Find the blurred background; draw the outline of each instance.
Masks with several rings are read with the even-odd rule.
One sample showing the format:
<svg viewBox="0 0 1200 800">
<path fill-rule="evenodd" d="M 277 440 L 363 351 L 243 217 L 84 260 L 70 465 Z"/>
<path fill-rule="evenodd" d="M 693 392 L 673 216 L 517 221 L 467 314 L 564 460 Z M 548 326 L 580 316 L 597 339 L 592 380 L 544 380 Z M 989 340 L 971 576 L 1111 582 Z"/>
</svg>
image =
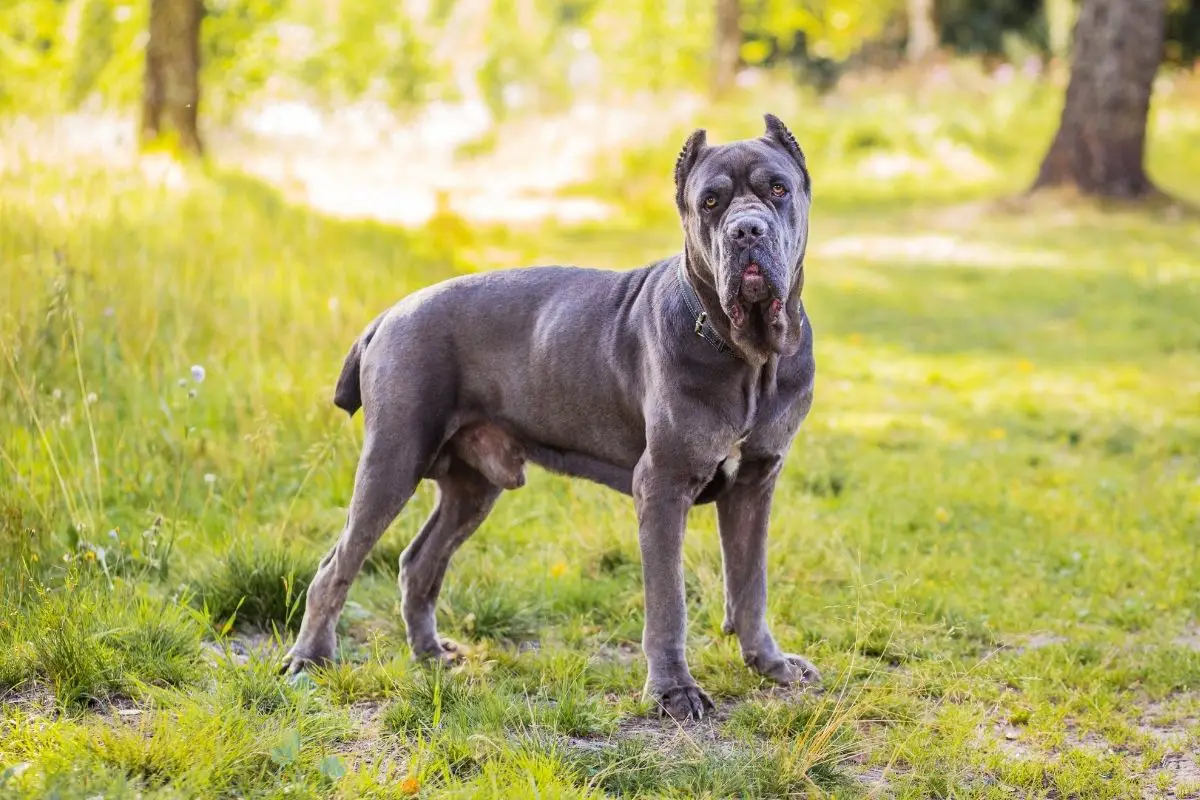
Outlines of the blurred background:
<svg viewBox="0 0 1200 800">
<path fill-rule="evenodd" d="M 892 191 L 905 182 L 937 182 L 941 192 L 989 183 L 1015 189 L 1030 182 L 1052 135 L 1068 77 L 1078 0 L 671 0 L 667 2 L 568 0 L 424 0 L 384 3 L 327 0 L 9 0 L 0 11 L 0 108 L 8 140 L 22 151 L 107 159 L 132 158 L 138 140 L 210 155 L 329 212 L 415 224 L 428 220 L 446 189 L 445 208 L 477 219 L 586 218 L 605 214 L 601 198 L 546 198 L 547 194 L 596 175 L 598 157 L 674 142 L 694 124 L 732 135 L 754 135 L 763 110 L 780 114 L 797 130 L 825 184 L 861 183 L 853 192 Z M 1180 109 L 1195 109 L 1194 67 L 1200 50 L 1200 5 L 1192 0 L 1140 0 L 1130 18 L 1147 21 L 1128 48 L 1104 47 L 1105 7 L 1123 8 L 1111 0 L 1091 0 L 1101 17 L 1084 25 L 1085 59 L 1101 70 L 1106 59 L 1144 97 L 1157 76 L 1155 99 Z M 1100 118 L 1102 107 L 1134 118 L 1148 114 L 1135 99 L 1115 106 L 1096 100 L 1080 114 L 1114 130 L 1126 122 Z M 1155 120 L 1165 131 L 1196 125 L 1187 111 L 1172 111 Z M 1151 72 L 1135 63 L 1138 51 L 1156 54 Z M 661 163 L 646 175 L 667 174 Z"/>
</svg>

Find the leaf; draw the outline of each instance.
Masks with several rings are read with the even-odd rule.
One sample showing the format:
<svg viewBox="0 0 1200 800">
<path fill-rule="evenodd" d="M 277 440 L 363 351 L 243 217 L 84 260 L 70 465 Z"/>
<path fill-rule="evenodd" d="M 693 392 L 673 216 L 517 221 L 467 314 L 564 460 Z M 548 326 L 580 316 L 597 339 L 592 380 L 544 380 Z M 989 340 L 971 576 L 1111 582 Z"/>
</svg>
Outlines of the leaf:
<svg viewBox="0 0 1200 800">
<path fill-rule="evenodd" d="M 280 745 L 272 749 L 270 755 L 273 762 L 282 767 L 288 766 L 296 761 L 300 753 L 301 743 L 299 733 L 294 729 L 290 729 L 284 735 Z"/>
<path fill-rule="evenodd" d="M 319 768 L 319 773 L 333 781 L 336 781 L 345 775 L 347 771 L 345 764 L 338 756 L 331 755 L 324 758 L 321 762 Z"/>
</svg>

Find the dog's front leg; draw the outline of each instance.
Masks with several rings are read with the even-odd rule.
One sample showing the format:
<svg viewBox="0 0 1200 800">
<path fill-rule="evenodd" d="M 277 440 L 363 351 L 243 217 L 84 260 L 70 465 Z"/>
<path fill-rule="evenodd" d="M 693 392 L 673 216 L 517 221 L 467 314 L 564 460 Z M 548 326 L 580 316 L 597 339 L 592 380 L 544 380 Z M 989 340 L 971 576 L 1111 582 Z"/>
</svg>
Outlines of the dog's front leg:
<svg viewBox="0 0 1200 800">
<path fill-rule="evenodd" d="M 686 640 L 687 618 L 682 562 L 682 549 L 687 513 L 700 487 L 698 479 L 657 469 L 648 452 L 634 470 L 633 492 L 639 525 L 639 536 L 645 596 L 645 615 L 643 646 L 648 665 L 646 691 L 659 704 L 660 710 L 676 718 L 702 718 L 705 710 L 713 708 L 713 703 L 692 677 L 686 661 Z"/>
<path fill-rule="evenodd" d="M 718 520 L 725 576 L 725 633 L 737 633 L 745 663 L 755 671 L 781 684 L 820 680 L 816 669 L 803 657 L 781 652 L 766 622 L 767 583 L 766 548 L 771 502 L 781 459 L 745 462 L 739 472 L 737 481 L 717 502 Z"/>
</svg>

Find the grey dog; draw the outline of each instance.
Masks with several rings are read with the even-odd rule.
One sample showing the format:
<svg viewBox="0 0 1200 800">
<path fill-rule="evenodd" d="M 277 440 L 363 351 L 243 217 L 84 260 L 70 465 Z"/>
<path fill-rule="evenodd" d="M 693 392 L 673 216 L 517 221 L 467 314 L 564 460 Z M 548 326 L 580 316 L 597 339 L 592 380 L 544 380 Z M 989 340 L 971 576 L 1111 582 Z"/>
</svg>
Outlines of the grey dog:
<svg viewBox="0 0 1200 800">
<path fill-rule="evenodd" d="M 772 496 L 786 454 L 812 403 L 815 369 L 811 327 L 801 301 L 812 187 L 805 158 L 791 131 L 770 113 L 762 136 L 712 147 L 701 129 L 690 135 L 675 165 L 676 202 L 685 234 L 683 252 L 636 270 L 614 271 L 573 267 L 528 267 L 453 278 L 409 295 L 371 322 L 349 351 L 333 399 L 350 415 L 363 408 L 365 434 L 346 525 L 335 546 L 323 557 L 308 591 L 303 623 L 284 665 L 291 673 L 335 657 L 335 626 L 350 586 L 369 552 L 424 478 L 438 486 L 437 507 L 401 556 L 402 613 L 414 657 L 451 660 L 455 646 L 436 632 L 435 605 L 451 556 L 481 524 L 502 492 L 525 484 L 524 463 L 593 481 L 634 497 L 645 595 L 643 646 L 648 668 L 646 691 L 673 718 L 700 718 L 713 703 L 690 674 L 686 658 L 686 608 L 681 554 L 688 511 L 696 504 L 716 503 L 725 580 L 725 633 L 737 635 L 746 665 L 781 684 L 819 679 L 810 662 L 780 650 L 765 621 L 767 591 L 766 545 Z"/>
</svg>

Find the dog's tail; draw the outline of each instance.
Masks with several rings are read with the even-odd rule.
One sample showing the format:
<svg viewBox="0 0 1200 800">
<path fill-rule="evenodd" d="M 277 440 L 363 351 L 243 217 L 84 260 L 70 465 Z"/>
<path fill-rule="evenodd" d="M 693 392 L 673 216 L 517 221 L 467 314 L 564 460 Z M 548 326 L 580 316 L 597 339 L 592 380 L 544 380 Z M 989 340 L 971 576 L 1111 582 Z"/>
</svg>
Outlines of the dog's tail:
<svg viewBox="0 0 1200 800">
<path fill-rule="evenodd" d="M 360 374 L 362 355 L 381 324 L 385 314 L 381 314 L 369 324 L 360 336 L 354 341 L 346 358 L 335 388 L 333 399 L 335 406 L 345 411 L 352 417 L 362 406 Z"/>
</svg>

